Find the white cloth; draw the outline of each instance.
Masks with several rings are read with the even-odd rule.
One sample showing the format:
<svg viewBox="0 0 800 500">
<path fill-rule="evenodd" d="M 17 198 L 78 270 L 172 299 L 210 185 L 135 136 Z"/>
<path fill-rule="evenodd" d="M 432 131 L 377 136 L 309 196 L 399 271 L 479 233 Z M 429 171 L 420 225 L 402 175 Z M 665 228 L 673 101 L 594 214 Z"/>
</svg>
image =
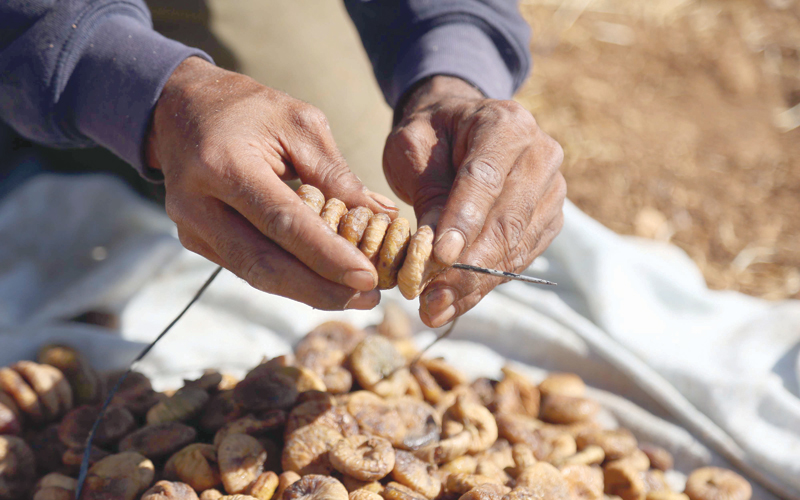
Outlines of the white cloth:
<svg viewBox="0 0 800 500">
<path fill-rule="evenodd" d="M 737 463 L 741 474 L 761 481 L 784 498 L 800 499 L 800 302 L 769 302 L 730 292 L 708 291 L 695 265 L 676 247 L 616 235 L 567 203 L 563 231 L 529 273 L 559 282 L 553 289 L 514 282 L 500 286 L 459 322 L 452 337 L 432 349 L 470 374 L 495 376 L 507 358 L 538 379 L 548 370 L 578 372 L 593 388 L 592 395 L 600 400 L 620 424 L 633 429 L 639 438 L 665 446 L 676 455 L 676 469 L 685 472 L 709 463 L 735 468 L 726 458 Z M 85 350 L 91 361 L 102 369 L 122 367 L 178 313 L 215 267 L 181 248 L 166 214 L 146 203 L 114 179 L 98 176 L 69 177 L 39 176 L 0 201 L 0 365 L 35 356 L 36 347 L 51 340 L 69 341 Z M 364 326 L 378 322 L 382 311 L 329 313 L 256 291 L 228 272 L 222 273 L 188 314 L 139 366 L 161 387 L 175 386 L 182 377 L 212 366 L 241 372 L 267 356 L 288 352 L 294 342 L 320 321 L 337 317 Z M 118 312 L 123 320 L 120 333 L 65 321 L 89 310 Z M 416 318 L 416 305 L 390 290 L 383 299 L 397 301 Z M 434 337 L 417 319 L 418 342 L 423 346 Z M 777 498 L 753 482 L 756 499 Z"/>
</svg>

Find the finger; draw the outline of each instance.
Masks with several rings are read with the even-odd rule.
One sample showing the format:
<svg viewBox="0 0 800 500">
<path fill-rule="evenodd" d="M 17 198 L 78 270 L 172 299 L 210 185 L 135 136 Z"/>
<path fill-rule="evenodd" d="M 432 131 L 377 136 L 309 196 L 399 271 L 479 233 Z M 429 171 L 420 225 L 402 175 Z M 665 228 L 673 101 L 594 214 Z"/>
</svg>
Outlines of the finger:
<svg viewBox="0 0 800 500">
<path fill-rule="evenodd" d="M 501 278 L 489 277 L 482 278 L 474 277 L 467 278 L 474 283 L 470 286 L 475 288 L 466 296 L 457 300 L 437 314 L 432 315 L 420 307 L 420 317 L 424 324 L 432 328 L 438 328 L 448 323 L 457 317 L 467 312 L 480 302 L 486 295 L 498 285 L 506 281 Z M 540 242 L 535 243 L 531 255 L 540 255 L 558 234 L 564 221 L 560 218 L 555 221 L 542 232 Z M 445 298 L 447 293 L 451 293 L 451 288 L 445 288 L 438 297 Z M 517 272 L 522 272 L 528 266 L 524 266 Z M 452 268 L 448 273 L 459 271 Z"/>
<path fill-rule="evenodd" d="M 369 208 L 376 213 L 380 212 L 389 214 L 394 219 L 399 209 L 388 197 L 369 191 L 350 169 L 335 143 L 326 117 L 320 110 L 312 106 L 298 107 L 293 114 L 294 136 L 283 145 L 290 161 L 301 180 L 320 189 L 327 199 L 334 197 L 341 200 L 350 208 L 362 206 Z"/>
<path fill-rule="evenodd" d="M 449 279 L 458 280 L 457 288 L 470 290 L 467 295 L 455 300 L 435 314 L 429 314 L 426 309 L 420 308 L 420 317 L 424 324 L 432 328 L 437 328 L 444 325 L 473 308 L 492 290 L 498 285 L 509 280 L 472 273 L 465 277 L 452 277 L 448 275 L 460 272 L 456 269 L 450 269 L 446 276 L 436 279 Z M 521 272 L 528 267 L 535 257 L 542 253 L 557 235 L 564 220 L 560 217 L 552 222 L 541 234 L 540 239 L 532 244 L 533 237 L 526 238 L 526 248 L 529 249 L 527 265 L 516 268 L 514 272 Z M 456 297 L 456 293 L 453 288 L 447 286 L 440 289 L 435 289 L 434 301 L 449 301 Z M 505 266 L 496 266 L 502 270 Z M 437 306 L 432 304 L 431 309 Z M 430 286 L 436 286 L 433 282 Z"/>
<path fill-rule="evenodd" d="M 387 140 L 383 156 L 383 169 L 387 180 L 396 194 L 404 201 L 413 205 L 419 226 L 428 224 L 434 227 L 440 213 L 444 207 L 455 177 L 455 171 L 452 166 L 451 149 L 448 141 L 444 141 L 439 138 L 428 120 L 412 120 L 395 128 Z"/>
<path fill-rule="evenodd" d="M 287 251 L 270 241 L 241 215 L 218 200 L 208 197 L 193 212 L 193 218 L 186 220 L 191 230 L 217 254 L 225 267 L 257 289 L 299 301 L 319 309 L 329 310 L 354 309 L 371 309 L 380 302 L 380 291 L 361 292 L 326 279 L 310 269 Z"/>
<path fill-rule="evenodd" d="M 178 232 L 179 240 L 184 248 L 205 258 L 218 265 L 224 266 L 224 262 L 215 251 L 192 230 L 185 227 L 178 227 Z"/>
<path fill-rule="evenodd" d="M 529 147 L 531 130 L 535 130 L 535 123 L 529 113 L 525 112 L 528 118 L 524 119 L 514 116 L 506 117 L 503 111 L 507 105 L 496 105 L 487 111 L 471 125 L 464 146 L 456 146 L 455 160 L 463 147 L 465 154 L 457 169 L 456 177 L 436 232 L 434 256 L 443 265 L 452 265 L 461 254 L 480 234 L 490 210 L 503 190 L 508 174 L 523 152 Z M 522 126 L 510 120 L 523 121 Z"/>
<path fill-rule="evenodd" d="M 235 168 L 230 168 L 231 184 L 239 186 L 238 190 L 229 190 L 220 191 L 221 200 L 235 209 L 265 236 L 289 253 L 295 256 L 309 268 L 324 278 L 361 291 L 373 290 L 377 284 L 377 272 L 372 264 L 358 249 L 343 238 L 336 236 L 320 217 L 307 207 L 292 189 L 279 180 L 275 174 L 258 160 L 239 160 Z"/>
<path fill-rule="evenodd" d="M 554 163 L 548 155 L 542 155 L 538 148 L 529 148 L 520 157 L 508 176 L 502 192 L 495 202 L 486 218 L 479 234 L 470 247 L 471 255 L 484 255 L 487 262 L 500 262 L 504 258 L 518 252 L 519 246 L 528 231 L 538 227 L 545 227 L 561 208 L 564 201 L 559 196 L 565 196 L 565 183 L 558 169 L 559 163 Z M 536 220 L 546 216 L 546 220 Z M 553 186 L 557 181 L 559 186 Z"/>
<path fill-rule="evenodd" d="M 461 260 L 476 265 L 514 272 L 520 272 L 529 266 L 533 259 L 546 249 L 560 230 L 563 220 L 562 206 L 565 189 L 563 181 L 557 180 L 552 185 L 536 212 L 523 237 L 513 252 L 499 256 L 487 246 L 474 245 L 463 255 Z M 423 293 L 420 302 L 421 317 L 430 321 L 427 325 L 437 327 L 470 309 L 503 280 L 499 278 L 452 269 L 436 278 Z"/>
</svg>

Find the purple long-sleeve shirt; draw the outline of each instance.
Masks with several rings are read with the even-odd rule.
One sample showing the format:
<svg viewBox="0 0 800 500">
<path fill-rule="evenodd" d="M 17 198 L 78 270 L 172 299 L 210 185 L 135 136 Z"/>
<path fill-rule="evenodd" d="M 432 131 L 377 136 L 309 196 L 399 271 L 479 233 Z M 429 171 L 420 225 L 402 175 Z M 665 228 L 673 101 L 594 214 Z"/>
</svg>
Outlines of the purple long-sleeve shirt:
<svg viewBox="0 0 800 500">
<path fill-rule="evenodd" d="M 152 112 L 163 86 L 176 67 L 190 55 L 210 59 L 205 53 L 165 38 L 153 30 L 150 14 L 143 0 L 1 0 L 0 5 L 0 118 L 28 139 L 54 147 L 104 146 L 146 175 L 143 144 Z M 460 77 L 494 98 L 509 98 L 525 78 L 530 66 L 529 29 L 518 13 L 516 0 L 345 0 L 346 7 L 360 34 L 387 102 L 394 107 L 407 89 L 428 76 L 442 74 Z"/>
</svg>

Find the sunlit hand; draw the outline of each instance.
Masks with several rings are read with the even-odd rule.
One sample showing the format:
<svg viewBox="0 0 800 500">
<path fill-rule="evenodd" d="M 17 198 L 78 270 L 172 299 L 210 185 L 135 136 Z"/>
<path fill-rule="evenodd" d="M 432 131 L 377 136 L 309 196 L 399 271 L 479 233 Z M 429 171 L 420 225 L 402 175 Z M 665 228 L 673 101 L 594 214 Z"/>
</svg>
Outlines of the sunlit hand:
<svg viewBox="0 0 800 500">
<path fill-rule="evenodd" d="M 324 114 L 312 106 L 273 89 L 264 86 L 243 75 L 222 70 L 198 58 L 187 58 L 171 76 L 154 110 L 152 128 L 146 145 L 149 166 L 162 171 L 165 179 L 167 212 L 176 225 L 183 246 L 221 265 L 261 290 L 294 299 L 321 309 L 369 309 L 378 304 L 377 273 L 370 261 L 355 247 L 337 235 L 282 181 L 296 177 L 319 188 L 326 196 L 339 198 L 349 206 L 365 206 L 376 212 L 394 213 L 389 200 L 368 191 L 348 168 L 333 139 Z"/>
<path fill-rule="evenodd" d="M 563 157 L 560 145 L 540 129 L 531 114 L 516 102 L 487 99 L 472 86 L 457 78 L 436 76 L 415 89 L 398 115 L 399 121 L 387 140 L 383 161 L 384 171 L 391 187 L 400 198 L 414 206 L 419 224 L 436 225 L 433 256 L 444 265 L 460 262 L 514 272 L 522 271 L 543 252 L 560 230 L 563 220 L 562 208 L 566 193 L 566 184 L 559 170 Z M 420 298 L 420 317 L 428 326 L 439 327 L 475 306 L 489 291 L 503 281 L 499 278 L 451 269 L 431 282 Z"/>
</svg>

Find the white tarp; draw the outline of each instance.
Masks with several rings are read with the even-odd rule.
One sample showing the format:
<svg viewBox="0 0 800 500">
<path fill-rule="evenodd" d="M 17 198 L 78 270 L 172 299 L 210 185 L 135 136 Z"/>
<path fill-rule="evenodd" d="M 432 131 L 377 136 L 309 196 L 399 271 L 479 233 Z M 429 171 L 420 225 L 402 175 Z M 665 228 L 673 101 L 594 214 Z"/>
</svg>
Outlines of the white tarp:
<svg viewBox="0 0 800 500">
<path fill-rule="evenodd" d="M 616 235 L 567 203 L 564 230 L 529 272 L 560 283 L 555 289 L 512 283 L 500 286 L 458 323 L 452 338 L 432 350 L 473 375 L 496 375 L 506 358 L 519 364 L 537 379 L 548 369 L 580 373 L 619 423 L 634 430 L 640 439 L 664 445 L 676 455 L 676 468 L 684 472 L 709 463 L 735 468 L 723 456 L 737 464 L 744 475 L 759 479 L 784 498 L 800 499 L 800 302 L 769 302 L 730 292 L 709 292 L 694 264 L 676 247 Z M 216 266 L 180 248 L 173 226 L 164 213 L 143 201 L 116 180 L 99 176 L 64 177 L 40 175 L 0 201 L 0 366 L 34 354 L 37 346 L 54 339 L 76 343 L 101 369 L 122 367 L 177 314 Z M 378 322 L 382 311 L 329 313 L 256 291 L 225 271 L 177 326 L 147 357 L 139 369 L 153 376 L 161 387 L 178 384 L 181 376 L 212 366 L 241 372 L 263 358 L 289 351 L 292 344 L 318 322 L 336 317 L 364 326 Z M 121 333 L 65 321 L 82 313 L 96 310 L 121 313 Z M 407 302 L 392 290 L 383 299 L 398 301 L 416 318 L 416 302 Z M 417 321 L 420 346 L 434 337 Z M 777 498 L 754 483 L 755 499 Z"/>
</svg>

